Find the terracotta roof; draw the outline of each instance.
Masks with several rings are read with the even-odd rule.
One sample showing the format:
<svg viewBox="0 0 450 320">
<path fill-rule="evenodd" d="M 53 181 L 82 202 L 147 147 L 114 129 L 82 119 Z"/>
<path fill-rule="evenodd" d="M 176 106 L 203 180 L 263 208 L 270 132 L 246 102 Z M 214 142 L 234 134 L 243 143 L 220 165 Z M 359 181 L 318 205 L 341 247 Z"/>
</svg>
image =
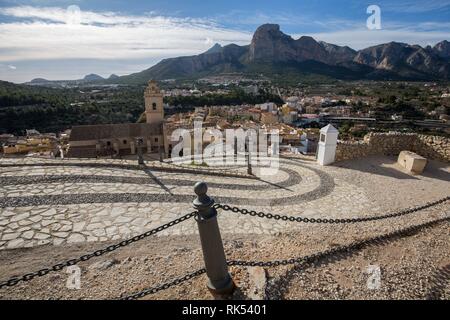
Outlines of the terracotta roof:
<svg viewBox="0 0 450 320">
<path fill-rule="evenodd" d="M 142 137 L 162 134 L 162 124 L 133 123 L 127 123 L 125 124 L 116 124 L 94 125 L 73 126 L 69 141 L 85 141 L 90 140 L 111 139 L 129 137 Z"/>
</svg>

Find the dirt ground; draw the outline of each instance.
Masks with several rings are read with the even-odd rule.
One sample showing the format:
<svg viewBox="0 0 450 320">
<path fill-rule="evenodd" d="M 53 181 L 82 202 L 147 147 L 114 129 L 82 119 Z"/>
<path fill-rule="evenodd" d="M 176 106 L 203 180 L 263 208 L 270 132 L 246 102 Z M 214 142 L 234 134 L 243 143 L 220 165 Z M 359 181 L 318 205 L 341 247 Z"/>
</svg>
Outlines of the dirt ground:
<svg viewBox="0 0 450 320">
<path fill-rule="evenodd" d="M 450 220 L 449 216 L 450 206 L 449 202 L 399 218 L 366 223 L 364 228 L 357 224 L 345 225 L 310 225 L 297 232 L 279 234 L 274 236 L 236 235 L 223 235 L 227 258 L 249 261 L 266 261 L 299 257 L 350 244 L 366 239 L 372 239 L 363 246 L 343 250 L 337 254 L 318 256 L 317 260 L 307 265 L 294 265 L 263 268 L 264 286 L 263 290 L 252 280 L 257 267 L 231 267 L 230 271 L 238 288 L 232 299 L 248 299 L 257 296 L 262 299 L 450 299 Z M 65 270 L 0 290 L 0 299 L 115 299 L 167 282 L 203 267 L 203 262 L 198 236 L 151 237 L 102 256 L 79 264 L 81 268 L 81 289 L 69 289 L 65 286 L 70 275 Z M 0 251 L 0 279 L 4 280 L 60 262 L 106 246 L 111 243 L 96 243 L 67 246 L 44 246 L 32 248 Z M 144 299 L 213 299 L 206 287 L 206 275 L 204 274 L 178 285 L 145 297 Z M 369 290 L 370 276 L 368 266 L 377 266 L 381 269 L 380 287 Z M 383 238 L 373 239 L 379 235 L 387 235 Z M 404 232 L 395 232 L 416 226 Z"/>
</svg>

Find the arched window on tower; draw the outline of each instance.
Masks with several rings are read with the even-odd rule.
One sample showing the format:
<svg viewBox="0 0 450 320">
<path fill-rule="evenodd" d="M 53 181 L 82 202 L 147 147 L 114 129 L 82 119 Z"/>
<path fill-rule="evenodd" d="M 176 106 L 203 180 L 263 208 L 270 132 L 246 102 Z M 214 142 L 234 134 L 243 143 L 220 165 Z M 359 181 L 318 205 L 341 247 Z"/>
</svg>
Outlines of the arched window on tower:
<svg viewBox="0 0 450 320">
<path fill-rule="evenodd" d="M 152 103 L 153 110 L 157 110 L 157 106 L 156 103 Z"/>
</svg>

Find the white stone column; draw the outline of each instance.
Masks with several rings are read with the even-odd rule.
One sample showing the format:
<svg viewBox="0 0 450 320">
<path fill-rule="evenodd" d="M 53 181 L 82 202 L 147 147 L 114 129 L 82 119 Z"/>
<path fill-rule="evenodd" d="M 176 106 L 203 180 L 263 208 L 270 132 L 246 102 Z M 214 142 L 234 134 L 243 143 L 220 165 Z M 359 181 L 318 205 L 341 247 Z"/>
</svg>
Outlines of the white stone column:
<svg viewBox="0 0 450 320">
<path fill-rule="evenodd" d="M 324 166 L 334 163 L 335 159 L 336 150 L 337 144 L 338 130 L 330 124 L 320 130 L 320 136 L 318 146 L 317 162 L 321 165 Z"/>
</svg>

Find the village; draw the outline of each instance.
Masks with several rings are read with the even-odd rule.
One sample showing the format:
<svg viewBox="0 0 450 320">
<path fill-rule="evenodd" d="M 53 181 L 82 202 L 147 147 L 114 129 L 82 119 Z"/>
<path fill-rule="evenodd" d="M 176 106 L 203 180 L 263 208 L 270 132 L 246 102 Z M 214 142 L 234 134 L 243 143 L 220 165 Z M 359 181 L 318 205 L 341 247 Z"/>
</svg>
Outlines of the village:
<svg viewBox="0 0 450 320">
<path fill-rule="evenodd" d="M 445 135 L 450 133 L 447 111 L 449 100 L 448 94 L 434 84 L 425 83 L 423 87 L 432 92 L 438 92 L 437 101 L 441 106 L 428 113 L 428 120 L 407 119 L 401 114 L 386 114 L 381 117 L 375 106 L 378 102 L 375 97 L 362 93 L 364 85 L 346 95 L 336 93 L 345 93 L 345 89 L 324 85 L 309 94 L 307 89 L 286 89 L 270 86 L 263 89 L 282 98 L 283 103 L 268 102 L 257 104 L 195 106 L 187 109 L 164 102 L 167 97 L 197 97 L 229 94 L 228 85 L 240 85 L 246 94 L 257 95 L 263 84 L 255 80 L 241 79 L 234 83 L 229 79 L 200 80 L 199 83 L 207 82 L 208 86 L 202 90 L 194 89 L 167 88 L 162 90 L 158 89 L 158 113 L 162 113 L 156 122 L 165 123 L 158 136 L 159 142 L 153 141 L 153 146 L 145 152 L 150 157 L 169 158 L 172 144 L 168 139 L 172 131 L 178 128 L 192 129 L 195 121 L 202 121 L 204 130 L 216 129 L 221 130 L 237 128 L 248 129 L 258 129 L 268 131 L 278 130 L 280 138 L 280 152 L 284 154 L 316 154 L 320 128 L 332 123 L 340 131 L 339 140 L 362 141 L 365 135 L 371 132 L 386 132 L 390 131 L 415 132 L 410 128 L 416 128 Z M 69 157 L 108 158 L 136 158 L 138 135 L 133 137 L 123 133 L 102 137 L 94 150 L 84 146 L 85 151 L 80 153 L 76 135 L 71 138 L 72 127 L 60 132 L 42 133 L 30 127 L 21 136 L 7 133 L 0 134 L 0 155 L 7 156 Z M 99 99 L 104 102 L 110 96 L 108 88 L 92 89 L 89 95 L 90 99 Z M 134 127 L 146 122 L 147 106 Z M 95 124 L 84 128 L 95 131 Z M 167 82 L 162 82 L 163 86 L 167 87 Z M 73 102 L 74 105 L 85 102 Z M 89 139 L 84 135 L 83 140 Z"/>
</svg>

